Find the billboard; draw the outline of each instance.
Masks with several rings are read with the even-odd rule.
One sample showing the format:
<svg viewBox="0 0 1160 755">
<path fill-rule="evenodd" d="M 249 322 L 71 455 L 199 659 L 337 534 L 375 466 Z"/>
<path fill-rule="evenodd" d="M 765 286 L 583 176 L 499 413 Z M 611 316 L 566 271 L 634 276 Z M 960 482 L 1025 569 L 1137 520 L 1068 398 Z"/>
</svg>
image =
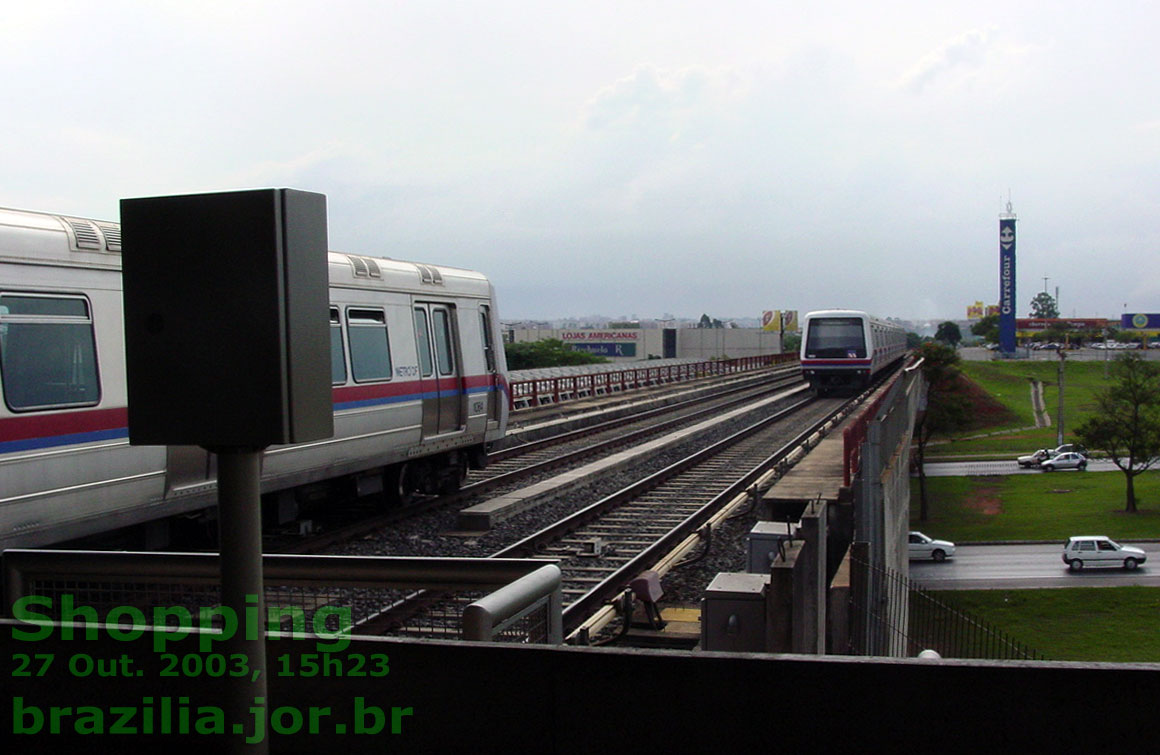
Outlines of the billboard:
<svg viewBox="0 0 1160 755">
<path fill-rule="evenodd" d="M 798 312 L 795 310 L 767 310 L 762 312 L 761 325 L 762 330 L 774 332 L 793 332 L 799 330 L 798 321 Z"/>
<path fill-rule="evenodd" d="M 989 304 L 985 304 L 981 301 L 977 301 L 972 304 L 967 306 L 967 320 L 978 320 L 984 317 L 997 316 L 1001 313 L 999 305 Z"/>
<path fill-rule="evenodd" d="M 1132 314 L 1121 314 L 1120 328 L 1126 330 L 1155 330 L 1160 329 L 1160 314 L 1152 313 L 1136 313 Z"/>
<path fill-rule="evenodd" d="M 1006 353 L 1014 353 L 1016 345 L 1016 307 L 1015 303 L 1016 289 L 1016 220 L 1008 204 L 1008 213 L 1000 218 L 999 225 L 1000 255 L 999 326 L 999 350 Z"/>
<path fill-rule="evenodd" d="M 610 358 L 636 357 L 636 343 L 611 343 L 575 342 L 570 344 L 570 348 L 574 351 L 578 351 Z"/>
<path fill-rule="evenodd" d="M 635 329 L 611 329 L 609 330 L 592 330 L 562 331 L 561 338 L 570 349 L 610 358 L 638 358 L 638 344 L 642 338 L 642 331 Z"/>
</svg>

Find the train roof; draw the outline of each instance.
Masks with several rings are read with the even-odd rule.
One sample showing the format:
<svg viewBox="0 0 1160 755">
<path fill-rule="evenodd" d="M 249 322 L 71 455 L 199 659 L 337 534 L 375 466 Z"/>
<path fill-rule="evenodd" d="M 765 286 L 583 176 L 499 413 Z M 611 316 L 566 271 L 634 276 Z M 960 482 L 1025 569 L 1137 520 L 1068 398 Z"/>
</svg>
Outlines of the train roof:
<svg viewBox="0 0 1160 755">
<path fill-rule="evenodd" d="M 92 267 L 120 268 L 121 235 L 119 223 L 69 216 L 20 210 L 0 208 L 0 257 L 8 261 L 46 263 Z"/>
<path fill-rule="evenodd" d="M 809 318 L 828 317 L 855 317 L 866 318 L 872 320 L 878 319 L 864 311 L 845 309 L 830 309 L 826 310 L 820 310 L 808 312 L 803 319 Z"/>
<path fill-rule="evenodd" d="M 0 208 L 0 258 L 6 261 L 117 269 L 121 266 L 121 229 L 119 223 L 72 216 L 5 208 Z M 491 284 L 482 273 L 457 268 L 330 251 L 328 261 L 332 285 L 412 291 L 426 294 L 442 292 L 490 297 Z"/>
<path fill-rule="evenodd" d="M 802 321 L 805 322 L 812 318 L 827 317 L 853 317 L 864 318 L 872 322 L 879 323 L 888 327 L 902 329 L 899 325 L 888 320 L 871 315 L 864 311 L 843 309 L 831 309 L 829 310 L 819 310 L 810 312 L 805 315 Z"/>
<path fill-rule="evenodd" d="M 330 281 L 332 286 L 363 288 L 386 288 L 422 294 L 431 294 L 443 291 L 449 294 L 474 295 L 487 298 L 491 296 L 492 287 L 486 276 L 478 272 L 464 269 L 384 258 L 335 252 L 329 252 Z"/>
</svg>

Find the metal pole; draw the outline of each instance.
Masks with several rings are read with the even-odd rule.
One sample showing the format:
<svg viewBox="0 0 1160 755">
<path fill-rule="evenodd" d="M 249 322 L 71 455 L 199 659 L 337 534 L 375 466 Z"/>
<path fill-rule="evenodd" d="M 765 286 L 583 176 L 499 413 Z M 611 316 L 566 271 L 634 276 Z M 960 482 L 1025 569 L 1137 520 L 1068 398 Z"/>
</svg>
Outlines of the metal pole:
<svg viewBox="0 0 1160 755">
<path fill-rule="evenodd" d="M 235 632 L 226 644 L 231 653 L 243 654 L 251 672 L 250 678 L 237 678 L 231 688 L 229 701 L 230 721 L 246 723 L 245 741 L 238 738 L 236 750 L 251 753 L 268 753 L 266 724 L 267 698 L 265 638 L 265 610 L 262 567 L 260 491 L 260 450 L 248 448 L 213 448 L 218 457 L 219 514 L 219 532 L 222 593 L 222 606 L 233 610 L 237 620 Z"/>
<path fill-rule="evenodd" d="M 1057 446 L 1064 444 L 1064 365 L 1066 357 L 1066 352 L 1061 349 L 1058 352 L 1059 359 L 1058 370 L 1058 389 L 1059 393 L 1058 402 L 1057 435 Z"/>
</svg>

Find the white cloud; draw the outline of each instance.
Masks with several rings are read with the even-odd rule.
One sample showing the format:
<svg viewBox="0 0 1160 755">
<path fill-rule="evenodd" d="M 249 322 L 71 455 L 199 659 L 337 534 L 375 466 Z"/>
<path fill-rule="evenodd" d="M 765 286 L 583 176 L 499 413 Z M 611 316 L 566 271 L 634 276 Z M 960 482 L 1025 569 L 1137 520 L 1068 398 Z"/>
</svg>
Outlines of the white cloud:
<svg viewBox="0 0 1160 755">
<path fill-rule="evenodd" d="M 964 75 L 980 68 L 984 65 L 995 44 L 996 33 L 994 27 L 979 29 L 967 31 L 945 42 L 941 46 L 925 55 L 899 79 L 898 86 L 918 93 L 938 80 L 952 74 Z"/>
</svg>

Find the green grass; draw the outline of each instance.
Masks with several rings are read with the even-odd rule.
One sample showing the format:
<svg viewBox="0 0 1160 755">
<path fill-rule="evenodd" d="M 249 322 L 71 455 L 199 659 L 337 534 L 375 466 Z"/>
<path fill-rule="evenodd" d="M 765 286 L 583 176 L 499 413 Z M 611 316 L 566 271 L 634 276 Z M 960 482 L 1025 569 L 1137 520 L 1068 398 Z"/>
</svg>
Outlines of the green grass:
<svg viewBox="0 0 1160 755">
<path fill-rule="evenodd" d="M 1054 361 L 963 361 L 961 365 L 963 373 L 1014 414 L 1014 420 L 1002 426 L 966 433 L 966 437 L 931 444 L 927 450 L 927 458 L 963 454 L 1019 455 L 1043 447 L 1055 447 L 1057 438 L 1058 384 L 1058 363 Z M 1072 440 L 1071 431 L 1094 410 L 1094 394 L 1109 384 L 1104 377 L 1104 364 L 1100 362 L 1073 362 L 1065 362 L 1064 383 L 1064 416 L 1065 442 Z M 1035 424 L 1031 401 L 1031 377 L 1045 383 L 1044 398 L 1052 423 L 1048 428 L 1033 429 Z M 986 437 L 970 437 L 986 433 Z"/>
<path fill-rule="evenodd" d="M 917 478 L 911 480 L 911 525 L 933 536 L 958 542 L 1021 540 L 1064 540 L 1076 534 L 1104 534 L 1116 539 L 1160 538 L 1160 475 L 1150 472 L 1138 476 L 1135 483 L 1138 514 L 1125 514 L 1125 476 L 1119 472 L 1083 472 L 1062 471 L 1051 473 L 979 477 L 927 477 L 929 515 L 926 522 L 917 522 L 919 503 Z"/>
<path fill-rule="evenodd" d="M 1160 538 L 1160 473 L 1151 470 L 1135 478 L 1138 514 L 1125 514 L 1126 480 L 1122 472 L 1067 472 L 1032 475 L 926 478 L 930 513 L 927 522 L 917 523 L 918 483 L 912 478 L 911 527 L 956 542 L 1027 540 L 1063 541 L 1075 534 L 1103 534 L 1122 540 Z M 1160 605 L 1160 588 L 1117 587 L 1020 590 L 942 591 L 936 596 L 954 607 L 980 617 L 1051 660 L 1122 662 L 1160 662 L 1160 633 L 1155 625 Z M 1056 446 L 1057 362 L 963 362 L 963 372 L 1013 413 L 1013 420 L 969 434 L 986 437 L 959 438 L 927 447 L 927 456 L 982 455 L 1011 460 L 1034 449 Z M 1094 410 L 1094 394 L 1107 385 L 1101 362 L 1067 362 L 1065 366 L 1065 443 L 1075 440 L 1071 431 Z M 1048 428 L 1034 429 L 1029 376 L 1046 382 L 1045 400 L 1053 425 Z"/>
<path fill-rule="evenodd" d="M 1072 588 L 1041 590 L 938 591 L 937 598 L 956 608 L 980 617 L 1051 660 L 1122 662 L 1160 662 L 1160 634 L 1156 627 L 1156 617 L 1160 608 L 1160 587 Z"/>
</svg>

